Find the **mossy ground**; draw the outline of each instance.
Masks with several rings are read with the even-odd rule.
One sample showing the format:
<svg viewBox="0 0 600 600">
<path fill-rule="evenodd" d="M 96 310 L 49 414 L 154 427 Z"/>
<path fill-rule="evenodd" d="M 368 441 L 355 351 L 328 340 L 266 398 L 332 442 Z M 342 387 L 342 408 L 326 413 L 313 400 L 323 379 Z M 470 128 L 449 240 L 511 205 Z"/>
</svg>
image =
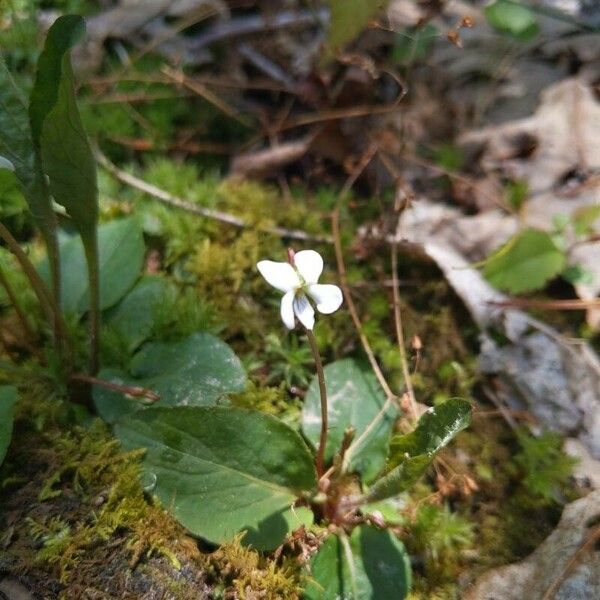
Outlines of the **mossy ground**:
<svg viewBox="0 0 600 600">
<path fill-rule="evenodd" d="M 2 538 L 0 570 L 17 576 L 42 598 L 299 598 L 303 581 L 299 562 L 290 549 L 278 561 L 243 547 L 237 540 L 214 551 L 188 536 L 142 487 L 139 453 L 123 453 L 104 426 L 67 403 L 59 373 L 33 358 L 22 362 L 27 353 L 20 350 L 15 373 L 3 376 L 21 389 L 21 406 L 11 451 L 0 473 Z M 410 354 L 418 400 L 431 405 L 454 396 L 464 396 L 489 413 L 475 414 L 472 426 L 436 462 L 435 467 L 400 506 L 391 508 L 398 533 L 413 556 L 415 580 L 411 599 L 458 598 L 460 586 L 483 570 L 524 557 L 552 530 L 560 515 L 562 505 L 569 497 L 569 464 L 560 452 L 560 439 L 533 440 L 528 434 L 512 431 L 485 403 L 476 369 L 477 332 L 461 304 L 435 267 L 406 255 L 400 267 L 402 306 L 406 339 L 419 338 L 421 349 Z M 277 415 L 292 423 L 298 422 L 302 395 L 312 374 L 312 362 L 296 332 L 285 337 L 279 326 L 278 300 L 257 275 L 254 265 L 259 258 L 284 256 L 286 246 L 280 238 L 259 230 L 276 224 L 302 228 L 316 234 L 328 234 L 328 199 L 306 192 L 302 202 L 282 198 L 275 188 L 248 182 L 225 182 L 187 165 L 162 159 L 148 163 L 142 175 L 149 181 L 208 207 L 219 201 L 219 207 L 248 220 L 253 226 L 241 230 L 179 212 L 103 180 L 102 216 L 106 220 L 130 211 L 139 215 L 156 268 L 173 283 L 175 291 L 158 310 L 151 338 L 166 341 L 202 329 L 220 333 L 243 359 L 252 380 L 247 391 L 231 398 L 232 403 Z M 356 249 L 346 232 L 344 238 L 349 280 L 368 337 L 392 387 L 401 390 L 402 376 L 390 307 L 389 257 L 383 248 Z M 365 358 L 348 315 L 341 312 L 319 322 L 316 332 L 326 362 L 346 356 Z M 108 330 L 103 347 L 104 364 L 122 365 L 130 356 L 124 345 Z M 371 213 L 368 204 L 359 202 L 353 212 L 344 212 L 343 225 L 347 233 Z M 335 264 L 331 246 L 319 247 L 330 267 Z M 336 275 L 328 270 L 323 279 L 332 280 Z M 536 444 L 546 444 L 541 454 Z M 119 196 L 119 203 L 106 199 Z"/>
<path fill-rule="evenodd" d="M 96 419 L 87 427 L 61 427 L 55 422 L 46 421 L 43 433 L 35 430 L 26 416 L 17 420 L 15 436 L 20 441 L 15 445 L 1 471 L 0 521 L 3 533 L 0 554 L 0 573 L 17 578 L 38 598 L 159 599 L 188 600 L 206 598 L 298 598 L 300 589 L 300 573 L 297 563 L 291 560 L 274 562 L 241 545 L 238 538 L 218 549 L 202 547 L 143 489 L 144 474 L 140 468 L 141 451 L 123 452 L 102 423 Z"/>
</svg>

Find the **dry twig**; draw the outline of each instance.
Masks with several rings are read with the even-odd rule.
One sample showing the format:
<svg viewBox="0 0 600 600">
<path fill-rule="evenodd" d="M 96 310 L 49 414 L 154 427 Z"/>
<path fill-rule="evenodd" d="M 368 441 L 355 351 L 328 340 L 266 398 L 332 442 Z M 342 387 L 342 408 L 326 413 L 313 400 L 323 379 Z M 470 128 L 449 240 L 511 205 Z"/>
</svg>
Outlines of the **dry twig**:
<svg viewBox="0 0 600 600">
<path fill-rule="evenodd" d="M 233 159 L 231 166 L 231 170 L 232 174 L 246 176 L 250 174 L 263 173 L 286 165 L 299 159 L 306 154 L 310 146 L 312 140 L 312 136 L 301 140 L 274 145 L 271 147 L 257 151 L 240 154 Z"/>
<path fill-rule="evenodd" d="M 155 402 L 159 400 L 158 394 L 152 390 L 138 386 L 134 386 L 124 385 L 91 376 L 81 373 L 75 373 L 71 375 L 71 380 L 99 386 L 109 390 L 121 393 L 128 397 L 137 398 L 143 398 L 150 402 Z"/>
<path fill-rule="evenodd" d="M 234 215 L 221 211 L 204 207 L 174 195 L 164 190 L 146 182 L 120 169 L 109 160 L 99 149 L 95 147 L 94 154 L 99 164 L 120 181 L 153 197 L 170 206 L 238 228 L 245 228 L 250 226 L 245 220 Z M 301 230 L 291 229 L 280 227 L 267 227 L 260 230 L 280 237 L 305 241 L 315 241 L 325 243 L 332 243 L 331 238 L 325 236 L 313 235 Z"/>
</svg>

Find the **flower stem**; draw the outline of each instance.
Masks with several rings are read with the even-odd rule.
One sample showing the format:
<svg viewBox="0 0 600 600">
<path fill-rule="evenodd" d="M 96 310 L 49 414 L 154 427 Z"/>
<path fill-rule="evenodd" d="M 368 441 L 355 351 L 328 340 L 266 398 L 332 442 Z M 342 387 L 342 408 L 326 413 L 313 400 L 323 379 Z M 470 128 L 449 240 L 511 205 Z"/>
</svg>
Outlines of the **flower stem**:
<svg viewBox="0 0 600 600">
<path fill-rule="evenodd" d="M 326 445 L 328 425 L 328 417 L 327 396 L 323 366 L 317 343 L 312 330 L 306 329 L 308 340 L 315 362 L 320 395 L 321 419 L 321 428 L 319 442 L 316 459 L 316 469 L 319 480 L 325 472 L 324 465 L 324 460 Z"/>
</svg>

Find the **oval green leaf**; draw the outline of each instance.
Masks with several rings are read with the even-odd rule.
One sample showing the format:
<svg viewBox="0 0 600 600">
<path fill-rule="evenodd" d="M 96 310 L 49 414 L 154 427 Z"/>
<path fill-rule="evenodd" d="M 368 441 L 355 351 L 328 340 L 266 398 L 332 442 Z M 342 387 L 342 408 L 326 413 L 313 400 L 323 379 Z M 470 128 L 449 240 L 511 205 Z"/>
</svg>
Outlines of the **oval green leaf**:
<svg viewBox="0 0 600 600">
<path fill-rule="evenodd" d="M 426 471 L 436 454 L 455 437 L 458 433 L 470 424 L 472 409 L 470 403 L 464 400 L 455 398 L 449 400 L 438 406 L 430 409 L 422 415 L 415 430 L 408 434 L 394 436 L 390 444 L 390 455 L 387 467 L 387 471 L 372 487 L 366 497 L 366 502 L 373 502 L 397 495 L 409 489 Z"/>
<path fill-rule="evenodd" d="M 244 390 L 246 385 L 246 374 L 239 359 L 227 344 L 211 334 L 205 333 L 196 333 L 181 341 L 169 343 L 157 342 L 148 343 L 134 356 L 130 364 L 128 373 L 114 369 L 100 371 L 99 378 L 121 384 L 144 387 L 152 390 L 159 395 L 160 399 L 154 406 L 211 406 L 228 393 L 240 392 Z M 96 408 L 101 417 L 108 422 L 113 422 L 122 416 L 140 409 L 141 402 L 124 397 L 121 393 L 111 391 L 99 386 L 94 386 L 93 395 Z"/>
<path fill-rule="evenodd" d="M 536 36 L 539 30 L 539 26 L 535 15 L 529 7 L 519 3 L 517 0 L 498 0 L 484 9 L 486 19 L 491 26 L 500 32 L 511 36 L 519 40 L 524 41 L 530 40 Z"/>
<path fill-rule="evenodd" d="M 525 229 L 510 240 L 486 260 L 483 273 L 487 280 L 497 288 L 516 294 L 523 292 L 540 289 L 552 278 L 560 274 L 566 266 L 566 257 L 564 252 L 556 246 L 552 238 L 548 233 L 534 229 Z"/>
<path fill-rule="evenodd" d="M 6 455 L 12 435 L 14 413 L 14 409 L 17 399 L 17 391 L 14 386 L 0 386 L 0 464 L 2 463 Z"/>
<path fill-rule="evenodd" d="M 369 20 L 386 7 L 390 0 L 329 0 L 330 10 L 330 22 L 327 39 L 329 48 L 329 54 L 343 50 L 344 45 L 356 37 L 361 31 L 367 27 Z"/>
<path fill-rule="evenodd" d="M 0 153 L 11 166 L 19 182 L 30 211 L 44 239 L 54 274 L 58 269 L 58 260 L 57 221 L 53 210 L 48 188 L 41 166 L 39 157 L 35 150 L 30 128 L 26 102 L 6 66 L 4 60 L 0 56 L 0 104 L 3 108 L 0 112 Z M 5 164 L 0 168 L 11 168 Z"/>
<path fill-rule="evenodd" d="M 351 359 L 344 359 L 327 365 L 324 370 L 328 397 L 328 406 L 329 426 L 326 450 L 326 459 L 331 460 L 340 447 L 345 431 L 348 427 L 354 427 L 356 431 L 349 464 L 349 470 L 360 473 L 366 482 L 372 481 L 382 469 L 386 460 L 389 440 L 393 425 L 398 415 L 397 408 L 391 404 L 386 405 L 386 399 L 373 374 L 364 371 Z M 318 382 L 315 377 L 310 385 L 303 406 L 302 425 L 304 433 L 315 447 L 318 443 L 321 425 L 320 402 Z M 368 427 L 369 431 L 363 436 Z"/>
<path fill-rule="evenodd" d="M 104 323 L 118 332 L 125 340 L 130 351 L 134 350 L 151 335 L 157 307 L 167 294 L 169 289 L 167 280 L 159 276 L 148 275 L 141 278 L 129 292 L 118 304 L 108 311 L 104 318 Z"/>
<path fill-rule="evenodd" d="M 337 600 L 341 599 L 364 600 L 403 600 L 408 594 L 411 583 L 410 560 L 402 542 L 386 530 L 381 530 L 368 526 L 360 526 L 353 531 L 351 537 L 344 540 L 336 535 L 329 536 L 311 561 L 311 580 L 305 591 L 305 600 Z"/>
<path fill-rule="evenodd" d="M 109 222 L 99 227 L 98 234 L 100 273 L 100 308 L 104 310 L 116 304 L 132 287 L 140 275 L 145 253 L 144 243 L 141 228 L 133 217 Z M 85 254 L 81 239 L 75 235 L 64 239 L 60 245 L 61 265 L 62 308 L 65 313 L 82 314 L 89 310 L 90 295 Z M 48 264 L 44 261 L 39 269 L 42 276 L 48 280 Z"/>
<path fill-rule="evenodd" d="M 85 24 L 82 17 L 75 15 L 65 15 L 57 19 L 49 29 L 43 51 L 38 60 L 35 83 L 30 97 L 29 114 L 33 140 L 41 155 L 43 170 L 48 176 L 51 193 L 55 200 L 65 208 L 81 235 L 86 248 L 94 243 L 98 216 L 96 165 L 82 123 L 76 101 L 74 79 L 70 59 L 70 51 L 85 33 Z"/>
<path fill-rule="evenodd" d="M 293 508 L 298 496 L 315 493 L 316 477 L 311 453 L 299 434 L 276 418 L 262 413 L 236 408 L 214 407 L 177 407 L 168 409 L 153 408 L 124 418 L 115 425 L 115 432 L 127 449 L 146 447 L 144 466 L 156 481 L 155 492 L 162 502 L 191 533 L 214 543 L 224 543 L 240 532 L 245 531 L 244 541 L 260 549 L 271 549 L 279 545 L 288 533 L 306 522 L 307 511 Z"/>
</svg>

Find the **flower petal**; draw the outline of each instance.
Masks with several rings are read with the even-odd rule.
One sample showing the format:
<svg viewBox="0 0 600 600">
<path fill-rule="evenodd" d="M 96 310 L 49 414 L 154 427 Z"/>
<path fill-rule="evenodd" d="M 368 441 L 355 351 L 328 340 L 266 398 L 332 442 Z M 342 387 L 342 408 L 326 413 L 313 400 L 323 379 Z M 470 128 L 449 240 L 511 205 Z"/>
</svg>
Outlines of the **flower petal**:
<svg viewBox="0 0 600 600">
<path fill-rule="evenodd" d="M 313 250 L 304 250 L 295 254 L 294 260 L 296 267 L 306 283 L 309 284 L 316 284 L 323 269 L 323 260 L 319 253 Z"/>
<path fill-rule="evenodd" d="M 341 290 L 338 286 L 329 284 L 312 284 L 306 289 L 315 302 L 318 311 L 325 314 L 330 314 L 336 311 L 341 305 L 343 301 L 343 295 Z"/>
<path fill-rule="evenodd" d="M 300 280 L 295 270 L 289 263 L 263 260 L 257 263 L 257 268 L 265 280 L 272 286 L 285 293 L 295 289 L 300 285 Z"/>
<path fill-rule="evenodd" d="M 315 322 L 315 313 L 307 298 L 304 294 L 296 295 L 293 303 L 294 313 L 305 328 L 312 330 Z"/>
<path fill-rule="evenodd" d="M 282 298 L 280 308 L 280 314 L 283 322 L 287 328 L 291 330 L 294 329 L 295 325 L 294 308 L 293 303 L 294 305 L 295 291 L 288 291 Z"/>
</svg>

